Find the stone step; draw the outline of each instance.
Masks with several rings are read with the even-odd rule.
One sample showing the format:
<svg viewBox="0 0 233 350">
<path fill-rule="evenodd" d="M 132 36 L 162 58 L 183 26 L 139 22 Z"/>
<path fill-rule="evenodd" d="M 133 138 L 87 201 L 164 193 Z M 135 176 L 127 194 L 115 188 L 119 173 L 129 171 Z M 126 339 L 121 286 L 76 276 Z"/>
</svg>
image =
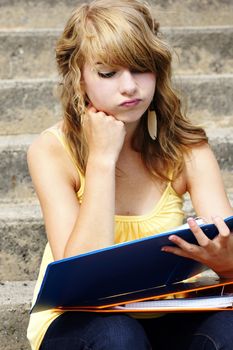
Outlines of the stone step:
<svg viewBox="0 0 233 350">
<path fill-rule="evenodd" d="M 26 332 L 28 324 L 29 318 L 30 303 L 31 301 L 35 282 L 27 281 L 21 282 L 0 282 L 0 325 L 1 323 L 0 332 L 0 350 L 29 350 L 30 346 L 28 341 L 26 337 Z"/>
<path fill-rule="evenodd" d="M 0 80 L 0 134 L 13 134 L 36 133 L 40 132 L 57 121 L 61 114 L 60 104 L 56 96 L 57 79 L 28 79 L 26 80 Z M 227 116 L 231 119 L 233 108 L 232 90 L 233 84 L 233 74 L 213 74 L 211 75 L 179 75 L 174 78 L 175 85 L 181 92 L 181 96 L 182 100 L 187 102 L 189 109 L 189 113 L 194 116 L 201 116 L 203 121 L 207 118 L 212 118 L 216 120 L 220 117 Z"/>
<path fill-rule="evenodd" d="M 28 201 L 17 203 L 9 202 L 7 203 L 1 202 L 0 207 L 0 219 L 1 253 L 0 264 L 2 268 L 0 274 L 0 281 L 9 280 L 7 281 L 22 280 L 34 280 L 37 276 L 42 255 L 46 242 L 46 236 L 41 211 L 37 200 L 34 197 L 34 201 Z M 233 207 L 233 172 L 226 171 L 222 171 L 224 183 L 229 199 Z M 188 195 L 185 196 L 184 209 L 187 216 L 194 215 L 191 203 Z"/>
<path fill-rule="evenodd" d="M 229 73 L 233 73 L 233 26 L 223 27 L 201 27 L 193 28 L 189 27 L 169 28 L 162 28 L 162 32 L 164 37 L 170 44 L 174 51 L 174 71 L 178 74 L 190 74 Z M 42 30 L 12 31 L 0 31 L 0 79 L 9 79 L 40 78 L 46 77 L 56 78 L 57 74 L 55 59 L 55 43 L 60 34 L 60 30 Z"/>
<path fill-rule="evenodd" d="M 46 242 L 46 236 L 41 211 L 38 204 L 32 204 L 18 204 L 20 205 L 8 204 L 0 204 L 0 221 L 1 243 L 1 255 L 0 259 L 1 263 L 0 281 L 26 280 L 34 280 L 37 278 L 42 255 Z"/>
<path fill-rule="evenodd" d="M 24 134 L 26 135 L 2 136 L 0 138 L 0 172 L 3 180 L 0 183 L 0 195 L 1 201 L 9 202 L 10 201 L 16 202 L 27 201 L 33 198 L 34 193 L 31 182 L 26 161 L 26 152 L 36 135 L 32 135 Z M 207 128 L 207 133 L 210 139 L 210 142 L 218 160 L 222 170 L 233 171 L 233 156 L 232 152 L 233 142 L 233 125 L 223 128 L 219 127 L 217 123 L 208 130 Z"/>
<path fill-rule="evenodd" d="M 178 74 L 200 74 L 223 73 L 233 73 L 233 26 L 223 26 L 221 27 L 197 27 L 161 28 L 164 37 L 169 43 L 173 49 L 174 71 Z"/>
<path fill-rule="evenodd" d="M 34 196 L 34 192 L 28 170 L 26 158 L 26 152 L 28 147 L 32 142 L 36 135 L 20 135 L 11 137 L 13 136 L 0 137 L 0 172 L 2 177 L 2 181 L 0 183 L 0 197 L 2 201 L 14 201 L 21 202 L 23 199 L 27 201 L 33 196 Z"/>
<path fill-rule="evenodd" d="M 41 131 L 50 125 L 54 124 L 60 114 L 60 105 L 58 101 L 55 97 L 55 92 L 57 85 L 57 80 L 47 79 L 33 79 L 29 80 L 0 80 L 0 134 L 13 134 L 32 133 L 36 133 Z"/>
<path fill-rule="evenodd" d="M 19 29 L 26 28 L 59 28 L 63 27 L 71 12 L 77 5 L 83 2 L 82 0 L 60 0 L 56 1 L 52 0 L 1 0 L 1 7 L 0 28 L 15 28 Z M 232 16 L 233 6 L 231 0 L 200 1 L 192 0 L 152 0 L 151 2 L 154 6 L 155 16 L 163 25 L 174 26 L 188 26 L 217 25 L 225 25 L 232 24 Z"/>
</svg>

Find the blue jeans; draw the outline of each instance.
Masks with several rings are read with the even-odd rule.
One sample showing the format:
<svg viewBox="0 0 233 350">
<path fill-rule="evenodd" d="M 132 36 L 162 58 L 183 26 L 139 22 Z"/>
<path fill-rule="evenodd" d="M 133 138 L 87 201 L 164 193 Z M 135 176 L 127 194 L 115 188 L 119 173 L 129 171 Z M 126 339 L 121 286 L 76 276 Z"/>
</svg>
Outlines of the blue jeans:
<svg viewBox="0 0 233 350">
<path fill-rule="evenodd" d="M 168 314 L 160 318 L 148 319 L 134 319 L 124 314 L 108 314 L 67 312 L 58 317 L 50 326 L 41 345 L 40 350 L 147 350 L 151 349 L 164 350 L 233 350 L 233 311 L 218 311 L 220 312 L 198 313 L 186 313 Z"/>
</svg>

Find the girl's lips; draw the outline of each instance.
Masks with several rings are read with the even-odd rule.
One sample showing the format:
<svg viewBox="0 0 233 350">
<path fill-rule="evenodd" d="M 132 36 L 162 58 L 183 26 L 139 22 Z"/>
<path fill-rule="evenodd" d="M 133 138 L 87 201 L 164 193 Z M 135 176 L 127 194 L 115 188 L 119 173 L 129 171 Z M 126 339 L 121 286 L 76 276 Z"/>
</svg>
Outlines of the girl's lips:
<svg viewBox="0 0 233 350">
<path fill-rule="evenodd" d="M 127 100 L 120 104 L 120 106 L 130 107 L 135 106 L 141 102 L 141 100 L 139 99 L 133 99 L 131 100 Z"/>
</svg>

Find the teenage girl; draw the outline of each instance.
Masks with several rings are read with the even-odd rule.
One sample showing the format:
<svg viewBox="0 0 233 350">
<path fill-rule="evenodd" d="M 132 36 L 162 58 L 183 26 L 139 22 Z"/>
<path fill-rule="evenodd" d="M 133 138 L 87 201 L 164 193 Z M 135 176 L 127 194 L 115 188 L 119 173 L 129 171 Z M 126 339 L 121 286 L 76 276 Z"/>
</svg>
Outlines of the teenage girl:
<svg viewBox="0 0 233 350">
<path fill-rule="evenodd" d="M 29 170 L 41 205 L 48 238 L 34 294 L 35 301 L 47 264 L 53 261 L 109 246 L 113 244 L 140 238 L 179 226 L 183 223 L 182 196 L 189 192 L 196 215 L 203 217 L 217 226 L 220 234 L 213 240 L 209 240 L 191 217 L 187 220 L 200 246 L 187 243 L 173 234 L 170 238 L 176 247 L 163 247 L 164 254 L 175 254 L 197 260 L 215 271 L 222 278 L 233 278 L 233 238 L 222 218 L 232 215 L 233 211 L 226 196 L 217 162 L 209 146 L 204 130 L 192 124 L 181 111 L 181 103 L 171 85 L 171 54 L 167 45 L 161 40 L 158 30 L 158 24 L 154 19 L 150 8 L 145 2 L 138 0 L 97 0 L 87 4 L 82 4 L 72 14 L 57 44 L 56 53 L 58 68 L 61 75 L 60 93 L 63 110 L 63 120 L 43 132 L 30 147 L 28 153 Z M 226 312 L 158 315 L 149 319 L 137 319 L 125 314 L 103 315 L 96 313 L 64 312 L 50 310 L 31 314 L 28 330 L 28 336 L 32 349 L 92 350 L 195 349 L 218 349 L 233 350 L 233 312 Z"/>
</svg>

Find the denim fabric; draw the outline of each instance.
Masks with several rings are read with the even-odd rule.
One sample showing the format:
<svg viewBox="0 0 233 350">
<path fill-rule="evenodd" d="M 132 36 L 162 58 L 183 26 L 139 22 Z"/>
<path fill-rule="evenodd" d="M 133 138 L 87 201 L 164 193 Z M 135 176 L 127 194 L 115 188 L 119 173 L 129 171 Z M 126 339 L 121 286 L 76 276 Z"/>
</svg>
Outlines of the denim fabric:
<svg viewBox="0 0 233 350">
<path fill-rule="evenodd" d="M 217 312 L 199 312 L 170 314 L 155 320 L 144 320 L 140 322 L 143 326 L 152 345 L 152 349 L 160 350 L 233 350 L 233 311 L 221 311 Z"/>
<path fill-rule="evenodd" d="M 144 330 L 138 322 L 126 315 L 106 315 L 87 313 L 67 312 L 56 319 L 49 328 L 46 334 L 40 350 L 106 350 L 141 349 L 149 350 L 151 347 Z"/>
<path fill-rule="evenodd" d="M 208 350 L 233 350 L 233 311 L 219 311 L 221 312 L 198 313 L 186 313 L 168 314 L 162 317 L 153 319 L 134 319 L 129 316 L 122 314 L 103 314 L 89 313 L 67 312 L 58 317 L 49 328 L 41 345 L 40 350 L 129 350 Z"/>
</svg>

